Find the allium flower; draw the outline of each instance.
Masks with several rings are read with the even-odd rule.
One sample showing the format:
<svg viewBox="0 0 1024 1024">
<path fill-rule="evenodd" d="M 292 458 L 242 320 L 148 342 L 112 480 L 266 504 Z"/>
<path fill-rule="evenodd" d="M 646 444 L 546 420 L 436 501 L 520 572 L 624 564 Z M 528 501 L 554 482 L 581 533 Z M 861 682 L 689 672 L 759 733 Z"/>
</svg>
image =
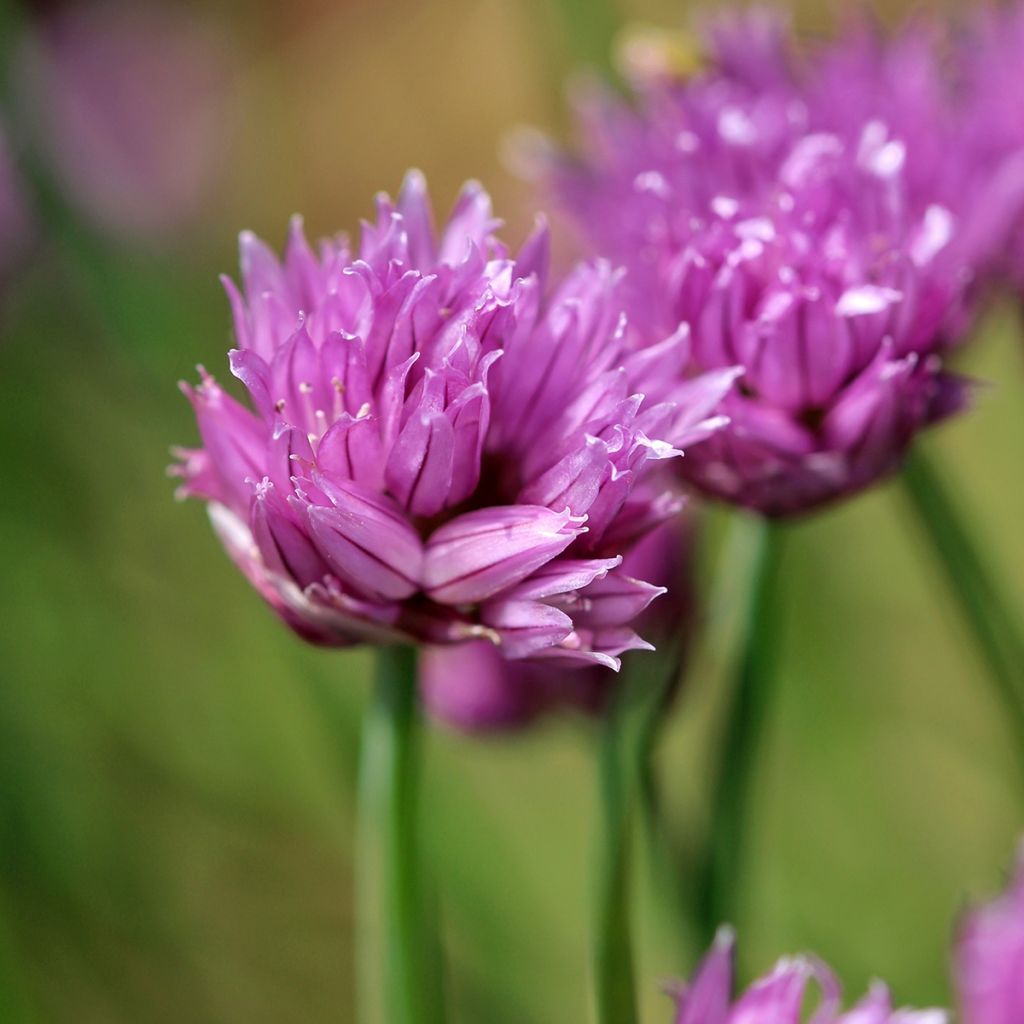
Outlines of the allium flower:
<svg viewBox="0 0 1024 1024">
<path fill-rule="evenodd" d="M 972 201 L 978 245 L 987 257 L 993 271 L 1008 280 L 1019 292 L 1024 291 L 1024 120 L 1021 116 L 1020 94 L 1024 86 L 1024 68 L 1020 59 L 1024 48 L 1024 2 L 981 5 L 972 14 L 958 47 L 960 82 L 956 145 L 951 151 L 955 162 L 962 167 L 961 180 L 954 183 Z"/>
<path fill-rule="evenodd" d="M 953 26 L 946 20 L 920 14 L 891 34 L 859 13 L 835 41 L 813 52 L 804 85 L 811 125 L 855 137 L 868 122 L 880 120 L 905 147 L 908 201 L 920 211 L 937 201 L 953 211 L 958 222 L 961 254 L 975 269 L 979 291 L 992 283 L 993 275 L 1006 276 L 1024 284 L 1024 130 L 1015 98 L 1024 79 L 1018 59 L 1024 39 L 1024 4 L 982 5 L 968 13 L 965 24 Z"/>
<path fill-rule="evenodd" d="M 678 509 L 678 501 L 658 484 L 652 469 L 721 426 L 713 412 L 734 377 L 732 370 L 689 381 L 661 370 L 689 360 L 686 332 L 677 332 L 654 349 L 634 349 L 618 303 L 617 276 L 603 263 L 579 266 L 551 294 L 546 290 L 547 236 L 542 227 L 513 259 L 495 239 L 490 201 L 478 185 L 467 185 L 439 239 L 435 237 L 424 181 L 413 172 L 395 204 L 380 196 L 375 223 L 365 225 L 357 254 L 341 238 L 312 251 L 295 221 L 282 262 L 251 234 L 241 236 L 243 291 L 228 282 L 238 346 L 231 354 L 231 370 L 247 387 L 254 410 L 235 401 L 204 371 L 201 386 L 185 389 L 195 407 L 203 448 L 181 452 L 182 493 L 208 499 L 215 526 L 233 558 L 268 602 L 301 634 L 317 642 L 344 645 L 364 640 L 448 644 L 486 638 L 509 659 L 544 658 L 617 667 L 621 652 L 644 645 L 629 623 L 658 591 L 621 573 L 622 553 Z"/>
<path fill-rule="evenodd" d="M 799 957 L 781 960 L 770 974 L 755 982 L 737 999 L 733 999 L 733 935 L 729 929 L 721 929 L 711 950 L 696 971 L 691 983 L 675 992 L 677 1008 L 674 1024 L 800 1024 L 805 1019 L 804 1004 L 810 983 L 815 982 L 820 992 L 820 1002 L 812 1018 L 813 1024 L 947 1024 L 948 1016 L 939 1010 L 894 1010 L 887 986 L 876 982 L 867 995 L 855 1006 L 844 1013 L 841 1008 L 841 988 L 833 973 L 815 958 Z"/>
<path fill-rule="evenodd" d="M 965 385 L 943 371 L 940 357 L 970 321 L 971 246 L 955 211 L 937 200 L 927 203 L 907 179 L 907 146 L 880 120 L 820 129 L 796 76 L 787 74 L 763 27 L 755 39 L 764 55 L 753 78 L 713 71 L 687 82 L 652 81 L 643 88 L 636 111 L 610 99 L 586 112 L 587 143 L 582 161 L 560 160 L 553 169 L 554 185 L 597 249 L 627 267 L 628 310 L 637 327 L 655 339 L 686 323 L 692 329 L 694 366 L 701 372 L 738 364 L 746 369 L 740 386 L 726 401 L 731 426 L 679 464 L 681 474 L 707 492 L 772 516 L 798 513 L 871 484 L 894 468 L 917 430 L 959 409 L 965 401 Z M 729 34 L 713 45 L 728 55 L 739 47 Z M 760 89 L 757 82 L 771 78 L 777 85 Z"/>
<path fill-rule="evenodd" d="M 39 145 L 45 150 L 68 193 L 93 220 L 119 236 L 150 240 L 167 236 L 198 215 L 216 183 L 227 147 L 231 59 L 229 49 L 216 31 L 193 10 L 183 11 L 177 5 L 146 0 L 128 5 L 105 0 L 61 4 L 41 15 L 24 51 L 21 70 L 28 81 L 32 117 L 40 127 Z"/>
<path fill-rule="evenodd" d="M 594 665 L 573 673 L 565 673 L 560 666 L 533 661 L 510 662 L 502 658 L 498 648 L 486 641 L 474 641 L 463 645 L 427 648 L 420 657 L 420 675 L 423 699 L 431 715 L 453 727 L 470 732 L 498 732 L 523 728 L 545 713 L 566 707 L 597 714 L 605 705 L 616 678 L 607 667 Z M 675 520 L 662 525 L 642 540 L 624 557 L 620 576 L 606 577 L 601 586 L 592 586 L 587 593 L 569 595 L 570 605 L 589 616 L 602 615 L 610 621 L 622 621 L 654 597 L 659 598 L 641 613 L 635 627 L 658 647 L 671 635 L 683 631 L 683 646 L 693 618 L 693 596 L 690 576 L 691 530 L 685 521 Z"/>
<path fill-rule="evenodd" d="M 1024 847 L 1022 847 L 1015 878 L 1011 882 L 1008 890 L 1000 899 L 971 913 L 964 922 L 956 949 L 955 972 L 960 999 L 963 1024 L 1018 1024 L 1024 1020 Z"/>
</svg>

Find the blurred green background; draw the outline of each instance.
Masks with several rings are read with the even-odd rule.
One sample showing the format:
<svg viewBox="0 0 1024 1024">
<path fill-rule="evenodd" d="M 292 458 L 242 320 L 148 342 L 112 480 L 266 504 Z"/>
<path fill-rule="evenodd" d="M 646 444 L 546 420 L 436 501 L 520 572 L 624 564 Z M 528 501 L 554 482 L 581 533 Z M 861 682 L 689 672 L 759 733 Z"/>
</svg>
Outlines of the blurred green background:
<svg viewBox="0 0 1024 1024">
<path fill-rule="evenodd" d="M 288 3 L 172 5 L 222 53 L 215 100 L 197 91 L 206 132 L 177 135 L 153 166 L 188 160 L 187 145 L 216 143 L 202 197 L 155 233 L 124 232 L 75 193 L 84 180 L 109 173 L 40 113 L 37 60 L 8 90 L 66 198 L 35 211 L 35 229 L 6 269 L 0 306 L 0 463 L 6 499 L 0 507 L 0 994 L 0 1022 L 343 1022 L 353 1019 L 351 876 L 352 798 L 359 715 L 367 693 L 368 655 L 307 650 L 273 619 L 219 549 L 200 505 L 176 506 L 164 472 L 169 444 L 194 442 L 194 420 L 174 384 L 202 362 L 224 378 L 230 319 L 215 275 L 234 269 L 236 230 L 249 226 L 278 244 L 290 213 L 301 210 L 313 235 L 356 226 L 378 188 L 396 189 L 407 165 L 422 167 L 442 208 L 467 176 L 486 181 L 515 241 L 531 219 L 529 190 L 501 165 L 502 141 L 517 124 L 563 131 L 562 81 L 579 53 L 553 6 L 541 0 L 304 0 Z M 811 948 L 832 962 L 855 993 L 874 975 L 889 979 L 902 1003 L 946 1002 L 949 932 L 964 901 L 999 886 L 1024 818 L 1018 761 L 973 649 L 897 488 L 890 485 L 802 525 L 787 548 L 785 649 L 781 696 L 770 721 L 739 921 L 743 970 L 763 970 L 781 953 Z M 553 1024 L 586 1020 L 586 899 L 593 790 L 589 723 L 558 719 L 518 738 L 475 740 L 432 729 L 427 749 L 429 838 L 448 934 L 453 1022 Z M 927 440 L 976 524 L 1019 613 L 1024 609 L 1024 340 L 1016 313 L 995 310 L 962 367 L 993 382 L 969 414 Z M 673 824 L 692 848 L 699 842 L 732 605 L 723 605 L 725 631 L 698 653 L 660 759 Z M 189 79 L 151 58 L 144 42 L 121 70 L 112 102 L 155 102 L 157 114 L 101 125 L 102 153 L 145 145 L 139 124 L 164 132 L 197 110 L 161 108 Z M 639 903 L 645 1021 L 668 1020 L 662 980 L 689 971 L 698 950 L 666 924 L 662 899 L 649 892 Z M 623 0 L 622 18 L 680 27 L 689 13 L 681 1 Z M 127 0 L 96 24 L 133 23 L 140 6 Z M 798 15 L 812 31 L 828 25 L 816 3 Z M 73 110 L 75 124 L 108 113 L 102 105 Z M 38 4 L 37 31 L 58 14 Z"/>
</svg>

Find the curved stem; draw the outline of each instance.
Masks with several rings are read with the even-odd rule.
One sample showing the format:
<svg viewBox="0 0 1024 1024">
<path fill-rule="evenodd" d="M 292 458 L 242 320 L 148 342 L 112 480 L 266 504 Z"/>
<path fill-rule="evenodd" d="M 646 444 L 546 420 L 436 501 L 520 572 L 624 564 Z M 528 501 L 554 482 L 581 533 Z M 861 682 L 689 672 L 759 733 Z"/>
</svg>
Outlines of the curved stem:
<svg viewBox="0 0 1024 1024">
<path fill-rule="evenodd" d="M 675 689 L 681 682 L 686 666 L 690 631 L 681 624 L 679 630 L 669 642 L 658 647 L 660 677 L 656 692 L 650 693 L 637 751 L 637 797 L 641 839 L 646 857 L 647 883 L 666 931 L 682 949 L 692 930 L 692 909 L 689 903 L 689 891 L 685 883 L 688 864 L 682 846 L 667 819 L 663 788 L 656 761 L 659 744 L 667 726 Z"/>
<path fill-rule="evenodd" d="M 436 935 L 427 927 L 427 902 L 422 883 L 419 840 L 419 740 L 415 649 L 410 647 L 381 647 L 378 652 L 374 692 L 365 717 L 359 785 L 359 837 L 356 902 L 358 917 L 360 1020 L 367 1024 L 436 1024 L 440 1019 L 440 984 L 434 966 Z"/>
<path fill-rule="evenodd" d="M 596 1024 L 633 1024 L 637 1021 L 635 971 L 632 934 L 630 868 L 634 813 L 644 810 L 644 787 L 652 785 L 651 762 L 658 729 L 679 662 L 671 648 L 658 660 L 644 654 L 629 656 L 602 721 L 598 756 L 599 818 L 595 856 L 593 944 L 592 957 L 594 1008 Z"/>
<path fill-rule="evenodd" d="M 988 670 L 988 675 L 1011 721 L 1020 752 L 1024 756 L 1024 635 L 1011 614 L 1004 596 L 1000 592 L 942 478 L 918 445 L 907 457 L 902 477 L 905 492 L 918 521 L 946 575 L 951 590 Z"/>
<path fill-rule="evenodd" d="M 701 939 L 710 944 L 719 926 L 734 920 L 737 908 L 736 896 L 742 874 L 750 796 L 764 723 L 771 706 L 779 645 L 780 605 L 778 590 L 782 527 L 762 519 L 747 520 L 752 533 L 751 571 L 742 626 L 741 649 L 718 765 L 713 781 L 710 830 L 697 896 Z"/>
</svg>

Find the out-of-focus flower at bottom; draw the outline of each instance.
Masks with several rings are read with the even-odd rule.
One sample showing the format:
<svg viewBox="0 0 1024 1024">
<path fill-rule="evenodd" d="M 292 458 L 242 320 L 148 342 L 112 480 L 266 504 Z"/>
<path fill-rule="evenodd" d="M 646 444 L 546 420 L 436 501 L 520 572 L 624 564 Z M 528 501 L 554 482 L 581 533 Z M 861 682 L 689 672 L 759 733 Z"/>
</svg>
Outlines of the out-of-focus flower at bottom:
<svg viewBox="0 0 1024 1024">
<path fill-rule="evenodd" d="M 733 998 L 735 937 L 729 928 L 722 928 L 711 949 L 696 971 L 690 984 L 675 987 L 671 992 L 676 1001 L 674 1024 L 801 1024 L 805 1019 L 805 1002 L 812 983 L 820 992 L 818 1007 L 810 1019 L 814 1024 L 948 1024 L 948 1014 L 939 1010 L 894 1010 L 888 987 L 879 982 L 873 984 L 866 996 L 852 1008 L 843 1013 L 841 987 L 833 972 L 822 962 L 812 957 L 801 956 L 781 959 L 770 973 L 756 981 L 738 998 Z"/>
<path fill-rule="evenodd" d="M 955 958 L 956 983 L 960 999 L 962 1024 L 1020 1024 L 1024 1019 L 1024 844 L 1020 851 L 1016 873 L 1006 893 L 1001 898 L 968 914 L 960 932 Z"/>
<path fill-rule="evenodd" d="M 492 642 L 479 641 L 458 646 L 425 648 L 420 658 L 420 677 L 424 701 L 431 716 L 448 725 L 469 732 L 491 733 L 513 731 L 529 725 L 545 713 L 568 709 L 599 715 L 619 677 L 607 667 L 595 666 L 566 672 L 562 666 L 539 662 L 507 661 Z M 623 561 L 622 572 L 628 579 L 649 581 L 659 595 L 636 621 L 638 627 L 657 649 L 667 648 L 667 640 L 674 635 L 680 639 L 675 649 L 683 654 L 695 618 L 692 573 L 692 526 L 685 518 L 667 522 L 635 546 Z M 615 597 L 614 591 L 619 588 L 618 603 L 635 599 L 632 587 L 622 590 L 619 582 L 608 576 L 607 594 L 601 600 Z"/>
</svg>

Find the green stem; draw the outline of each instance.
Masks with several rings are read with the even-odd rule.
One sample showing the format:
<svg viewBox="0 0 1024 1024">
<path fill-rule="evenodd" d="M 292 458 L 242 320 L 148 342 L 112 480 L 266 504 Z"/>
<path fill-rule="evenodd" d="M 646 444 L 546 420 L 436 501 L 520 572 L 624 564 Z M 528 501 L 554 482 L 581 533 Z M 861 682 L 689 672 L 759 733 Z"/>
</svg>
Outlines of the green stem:
<svg viewBox="0 0 1024 1024">
<path fill-rule="evenodd" d="M 614 0 L 557 0 L 564 26 L 569 37 L 574 58 L 581 64 L 595 68 L 609 76 L 613 75 L 612 49 L 619 26 L 619 17 Z"/>
<path fill-rule="evenodd" d="M 637 1021 L 635 971 L 630 910 L 630 866 L 634 815 L 643 800 L 643 787 L 652 783 L 650 764 L 658 729 L 679 662 L 671 650 L 660 660 L 644 654 L 627 656 L 622 673 L 602 722 L 598 756 L 599 818 L 595 856 L 595 904 L 592 955 L 594 1009 L 596 1024 L 633 1024 Z"/>
<path fill-rule="evenodd" d="M 733 922 L 737 911 L 737 892 L 741 883 L 751 791 L 765 720 L 770 710 L 776 674 L 776 659 L 780 644 L 781 611 L 778 590 L 782 527 L 763 519 L 746 520 L 753 534 L 750 575 L 742 627 L 740 658 L 726 718 L 725 732 L 713 784 L 710 831 L 697 897 L 701 938 L 709 944 L 720 924 Z"/>
<path fill-rule="evenodd" d="M 0 1017 L 7 1024 L 30 1024 L 35 1018 L 20 966 L 20 953 L 18 946 L 16 929 L 10 923 L 9 903 L 0 891 L 0 1007 L 4 1011 Z"/>
<path fill-rule="evenodd" d="M 383 647 L 379 649 L 373 695 L 365 718 L 359 785 L 359 837 L 356 902 L 358 917 L 360 1020 L 367 1024 L 436 1024 L 440 1019 L 440 985 L 435 968 L 435 934 L 427 927 L 428 903 L 422 884 L 419 839 L 419 724 L 416 681 L 416 650 L 411 647 Z"/>
<path fill-rule="evenodd" d="M 602 727 L 599 756 L 599 822 L 596 858 L 594 942 L 593 955 L 594 1007 L 596 1024 L 636 1024 L 635 971 L 629 913 L 628 869 L 630 837 L 631 800 L 633 785 L 630 761 L 624 750 L 626 709 L 621 699 L 616 699 L 609 709 Z"/>
<path fill-rule="evenodd" d="M 966 526 L 963 514 L 957 507 L 941 477 L 918 444 L 906 460 L 902 478 L 906 494 L 942 568 L 965 621 L 988 668 L 990 678 L 1012 724 L 1020 752 L 1024 755 L 1024 636 L 1008 607 Z"/>
<path fill-rule="evenodd" d="M 666 642 L 660 643 L 657 655 L 660 682 L 646 698 L 647 709 L 640 733 L 637 754 L 637 790 L 641 840 L 646 856 L 647 885 L 659 917 L 681 954 L 692 931 L 692 915 L 685 883 L 687 866 L 682 846 L 667 820 L 661 780 L 656 763 L 657 751 L 668 722 L 674 691 L 684 672 L 691 637 L 687 628 L 681 623 L 678 633 Z"/>
</svg>

